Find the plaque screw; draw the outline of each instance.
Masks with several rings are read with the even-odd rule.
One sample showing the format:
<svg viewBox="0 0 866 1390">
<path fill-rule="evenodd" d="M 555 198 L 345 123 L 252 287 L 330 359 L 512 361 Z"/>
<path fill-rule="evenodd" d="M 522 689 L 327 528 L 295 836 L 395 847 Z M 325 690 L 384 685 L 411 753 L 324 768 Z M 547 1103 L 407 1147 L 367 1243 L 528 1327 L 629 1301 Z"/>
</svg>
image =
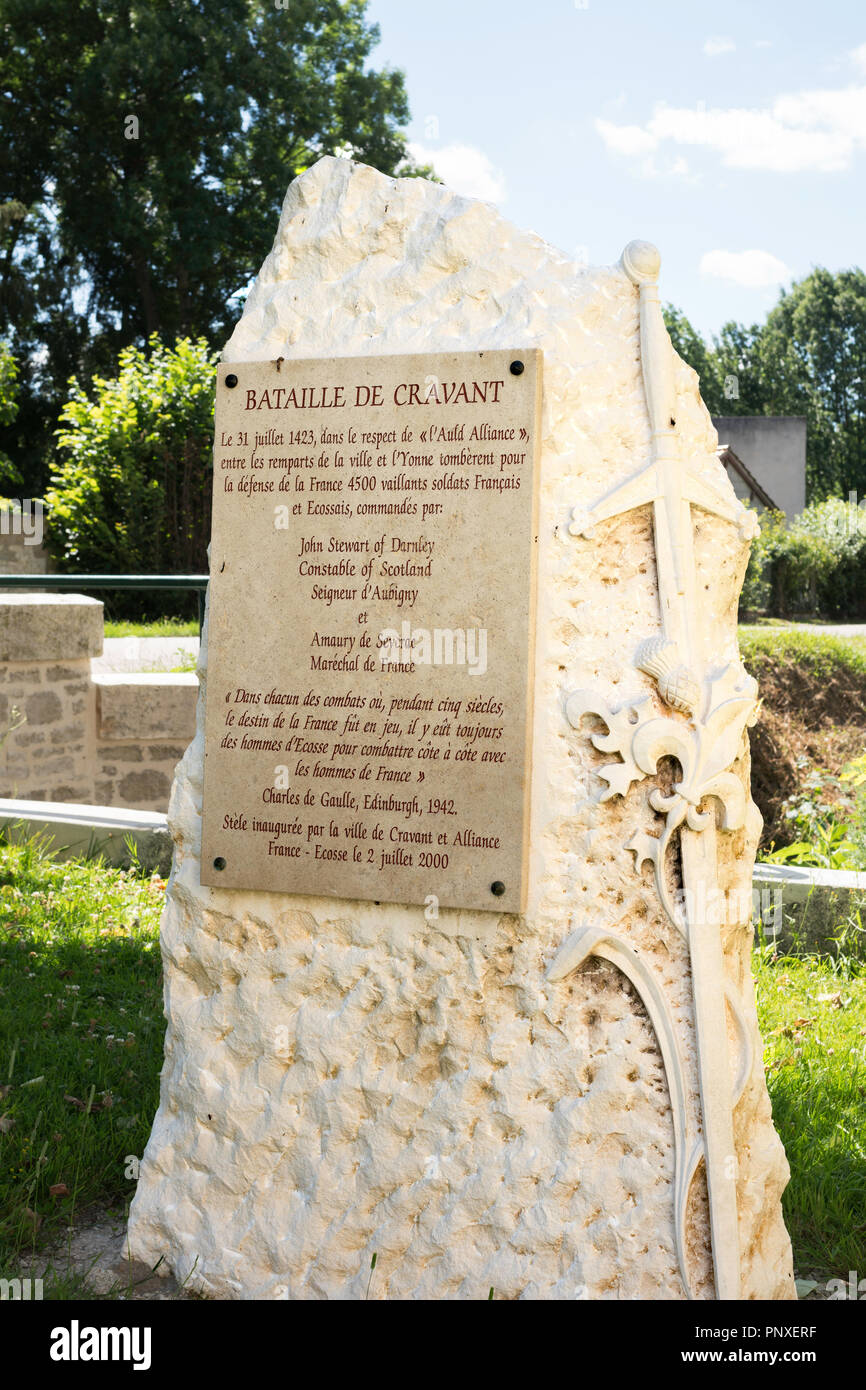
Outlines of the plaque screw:
<svg viewBox="0 0 866 1390">
<path fill-rule="evenodd" d="M 216 871 L 220 872 L 224 871 L 227 866 L 226 861 L 223 857 L 217 857 L 213 862 L 213 866 Z"/>
<path fill-rule="evenodd" d="M 525 370 L 524 362 L 518 360 L 511 363 L 510 370 L 511 374 L 515 376 L 519 376 L 523 374 Z"/>
<path fill-rule="evenodd" d="M 504 895 L 506 891 L 506 885 L 500 881 L 494 882 L 491 887 L 491 891 L 494 896 L 500 897 Z"/>
<path fill-rule="evenodd" d="M 238 377 L 234 374 L 228 374 L 225 379 L 226 388 L 233 389 L 238 385 Z"/>
</svg>

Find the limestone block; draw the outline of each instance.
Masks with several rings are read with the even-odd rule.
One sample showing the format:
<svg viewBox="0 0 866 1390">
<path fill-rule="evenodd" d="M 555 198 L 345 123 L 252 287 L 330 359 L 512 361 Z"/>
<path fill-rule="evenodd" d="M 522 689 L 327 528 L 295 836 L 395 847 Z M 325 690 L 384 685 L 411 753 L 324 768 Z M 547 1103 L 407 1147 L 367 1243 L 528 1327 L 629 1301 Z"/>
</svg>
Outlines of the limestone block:
<svg viewBox="0 0 866 1390">
<path fill-rule="evenodd" d="M 128 867 L 130 860 L 128 841 L 134 844 L 139 861 L 150 870 L 169 873 L 171 858 L 171 846 L 165 816 L 125 809 L 115 810 L 101 805 L 85 804 L 47 803 L 44 797 L 39 800 L 0 800 L 0 827 L 12 842 L 25 841 L 35 833 L 44 834 L 58 860 L 91 855 L 97 850 L 109 864 Z"/>
<path fill-rule="evenodd" d="M 0 662 L 48 661 L 53 662 L 101 655 L 103 635 L 103 604 L 97 600 L 76 594 L 37 594 L 22 592 L 0 594 Z"/>
<path fill-rule="evenodd" d="M 98 728 L 100 737 L 105 740 L 185 739 L 190 737 L 195 726 L 195 712 L 198 689 L 197 677 L 191 673 L 124 675 L 95 675 L 94 681 L 97 691 Z"/>
<path fill-rule="evenodd" d="M 707 1188 L 701 1167 L 681 1202 L 682 1135 L 700 1132 L 699 1070 L 689 950 L 628 842 L 659 834 L 659 816 L 638 784 L 600 805 L 602 755 L 565 714 L 572 693 L 592 689 L 616 708 L 639 696 L 658 703 L 661 690 L 635 660 L 642 643 L 660 631 L 660 600 L 652 517 L 646 506 L 599 523 L 593 538 L 572 531 L 572 518 L 650 462 L 655 447 L 640 354 L 642 295 L 622 266 L 583 268 L 485 206 L 423 181 L 388 179 L 363 166 L 326 158 L 290 186 L 275 241 L 224 356 L 231 361 L 537 346 L 545 352 L 529 899 L 525 916 L 446 910 L 430 921 L 422 908 L 201 888 L 199 874 L 203 764 L 203 694 L 199 697 L 196 736 L 177 772 L 168 816 L 176 848 L 162 935 L 168 1029 L 159 1107 L 129 1219 L 131 1254 L 213 1295 L 228 1298 L 353 1299 L 363 1297 L 373 1252 L 378 1256 L 373 1298 L 498 1299 L 677 1299 L 714 1296 Z M 789 1171 L 770 1116 L 750 976 L 748 907 L 720 933 L 724 972 L 740 1024 L 728 1041 L 740 1096 L 735 1111 L 740 1294 L 746 1298 L 793 1298 L 791 1251 L 779 1201 Z M 694 557 L 708 660 L 737 662 L 736 602 L 748 554 L 745 538 L 719 514 L 695 512 Z M 709 487 L 729 490 L 694 372 L 676 359 L 671 374 L 680 448 Z M 748 883 L 758 832 L 752 817 L 739 832 L 719 839 L 720 880 Z M 591 927 L 598 950 L 580 964 L 563 964 L 563 947 Z M 730 774 L 743 791 L 750 775 L 745 744 Z M 621 944 L 617 965 L 600 954 L 612 928 Z M 679 872 L 672 856 L 662 870 L 672 891 Z M 207 632 L 199 672 L 207 679 Z"/>
<path fill-rule="evenodd" d="M 140 772 L 128 772 L 120 780 L 117 787 L 117 798 L 120 804 L 138 808 L 163 806 L 167 804 L 171 788 L 171 773 L 152 767 Z"/>
</svg>

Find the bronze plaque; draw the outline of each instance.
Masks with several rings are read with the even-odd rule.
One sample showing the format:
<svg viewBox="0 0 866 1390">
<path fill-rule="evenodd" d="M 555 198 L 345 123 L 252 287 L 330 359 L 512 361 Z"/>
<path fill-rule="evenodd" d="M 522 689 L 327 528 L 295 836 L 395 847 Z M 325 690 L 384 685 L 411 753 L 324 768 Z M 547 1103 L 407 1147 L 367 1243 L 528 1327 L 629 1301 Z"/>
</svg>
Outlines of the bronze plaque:
<svg viewBox="0 0 866 1390">
<path fill-rule="evenodd" d="M 201 882 L 212 886 L 517 913 L 524 907 L 529 797 L 541 351 L 519 350 L 220 365 L 217 384 Z"/>
</svg>

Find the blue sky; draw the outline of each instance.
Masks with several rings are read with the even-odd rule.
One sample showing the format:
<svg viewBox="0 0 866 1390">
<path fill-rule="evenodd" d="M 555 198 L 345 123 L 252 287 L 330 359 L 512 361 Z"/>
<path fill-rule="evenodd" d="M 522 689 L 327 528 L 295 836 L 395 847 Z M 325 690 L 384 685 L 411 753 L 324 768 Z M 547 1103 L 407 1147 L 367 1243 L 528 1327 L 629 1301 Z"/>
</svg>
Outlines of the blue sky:
<svg viewBox="0 0 866 1390">
<path fill-rule="evenodd" d="M 457 191 L 494 201 L 516 225 L 533 229 L 559 248 L 593 264 L 614 262 L 632 237 L 653 240 L 663 253 L 662 292 L 707 336 L 731 318 L 750 323 L 762 319 L 785 285 L 823 264 L 833 271 L 866 263 L 866 5 L 850 0 L 758 0 L 709 5 L 702 0 L 464 0 L 370 0 L 368 16 L 380 24 L 383 39 L 372 59 L 405 70 L 413 119 L 409 134 L 416 151 Z"/>
</svg>

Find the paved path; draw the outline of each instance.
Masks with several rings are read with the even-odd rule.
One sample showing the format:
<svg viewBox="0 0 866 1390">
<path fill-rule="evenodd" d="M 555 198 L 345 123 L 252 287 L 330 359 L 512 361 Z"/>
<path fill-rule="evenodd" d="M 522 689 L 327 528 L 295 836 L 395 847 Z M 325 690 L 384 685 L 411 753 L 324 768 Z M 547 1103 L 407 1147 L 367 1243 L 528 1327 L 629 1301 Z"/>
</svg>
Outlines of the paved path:
<svg viewBox="0 0 866 1390">
<path fill-rule="evenodd" d="M 742 628 L 747 632 L 778 633 L 782 634 L 791 631 L 813 632 L 819 634 L 843 637 L 866 637 L 866 624 L 840 624 L 836 625 L 817 623 L 792 623 L 775 624 L 755 623 L 741 624 Z"/>
<path fill-rule="evenodd" d="M 102 658 L 92 658 L 91 667 L 94 674 L 167 672 L 181 666 L 189 669 L 191 660 L 197 659 L 200 644 L 198 637 L 144 638 L 130 637 L 105 639 Z"/>
<path fill-rule="evenodd" d="M 866 624 L 852 624 L 832 625 L 799 623 L 793 625 L 798 631 L 808 631 L 823 634 L 844 637 L 866 637 Z"/>
</svg>

